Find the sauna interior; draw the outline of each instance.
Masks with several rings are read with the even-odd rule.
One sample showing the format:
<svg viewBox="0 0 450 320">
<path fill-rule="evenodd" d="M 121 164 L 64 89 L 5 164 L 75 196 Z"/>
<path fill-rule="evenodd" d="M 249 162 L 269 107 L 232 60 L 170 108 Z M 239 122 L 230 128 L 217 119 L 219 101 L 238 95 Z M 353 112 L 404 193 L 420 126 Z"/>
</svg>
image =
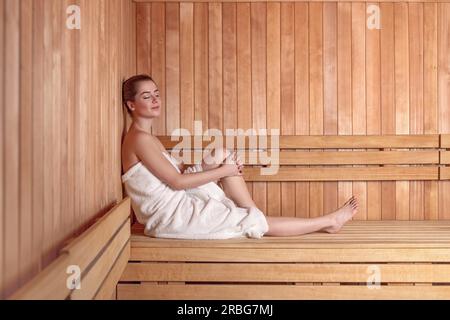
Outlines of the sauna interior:
<svg viewBox="0 0 450 320">
<path fill-rule="evenodd" d="M 327 1 L 236 1 L 66 0 L 0 0 L 0 211 L 0 299 L 416 299 L 450 299 L 450 1 Z M 152 131 L 169 150 L 173 145 L 169 135 L 179 127 L 193 132 L 196 121 L 205 129 L 280 129 L 280 169 L 276 175 L 260 176 L 260 164 L 247 161 L 244 171 L 247 186 L 257 206 L 268 216 L 315 218 L 337 209 L 353 194 L 361 203 L 356 216 L 337 234 L 314 233 L 296 237 L 265 237 L 258 239 L 200 240 L 155 239 L 143 235 L 143 226 L 137 223 L 121 180 L 121 142 L 132 121 L 122 105 L 122 82 L 133 74 L 151 74 L 161 91 L 162 115 L 154 121 Z M 67 280 L 75 275 L 80 287 Z M 371 269 L 379 277 L 370 283 Z"/>
</svg>

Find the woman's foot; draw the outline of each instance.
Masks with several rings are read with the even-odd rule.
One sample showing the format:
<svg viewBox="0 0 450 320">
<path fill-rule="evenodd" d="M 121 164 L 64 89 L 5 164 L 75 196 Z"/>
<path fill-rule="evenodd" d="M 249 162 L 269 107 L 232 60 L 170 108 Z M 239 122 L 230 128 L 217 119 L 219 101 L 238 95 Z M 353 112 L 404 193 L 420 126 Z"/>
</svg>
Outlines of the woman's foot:
<svg viewBox="0 0 450 320">
<path fill-rule="evenodd" d="M 359 205 L 357 200 L 353 195 L 345 204 L 336 211 L 325 216 L 330 219 L 330 226 L 323 229 L 322 230 L 329 233 L 335 233 L 339 232 L 343 225 L 349 220 L 357 213 Z"/>
</svg>

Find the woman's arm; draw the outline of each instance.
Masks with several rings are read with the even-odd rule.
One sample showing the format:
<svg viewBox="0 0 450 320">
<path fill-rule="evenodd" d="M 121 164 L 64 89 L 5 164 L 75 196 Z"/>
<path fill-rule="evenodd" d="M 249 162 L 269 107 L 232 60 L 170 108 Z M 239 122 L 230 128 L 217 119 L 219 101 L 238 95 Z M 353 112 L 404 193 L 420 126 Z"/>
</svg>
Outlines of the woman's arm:
<svg viewBox="0 0 450 320">
<path fill-rule="evenodd" d="M 160 149 L 148 134 L 144 133 L 139 133 L 136 138 L 135 149 L 135 153 L 145 166 L 160 180 L 170 186 L 173 190 L 178 190 L 194 188 L 212 181 L 216 181 L 225 176 L 242 175 L 239 171 L 242 167 L 237 164 L 224 164 L 215 169 L 191 174 L 180 174 L 163 155 Z"/>
</svg>

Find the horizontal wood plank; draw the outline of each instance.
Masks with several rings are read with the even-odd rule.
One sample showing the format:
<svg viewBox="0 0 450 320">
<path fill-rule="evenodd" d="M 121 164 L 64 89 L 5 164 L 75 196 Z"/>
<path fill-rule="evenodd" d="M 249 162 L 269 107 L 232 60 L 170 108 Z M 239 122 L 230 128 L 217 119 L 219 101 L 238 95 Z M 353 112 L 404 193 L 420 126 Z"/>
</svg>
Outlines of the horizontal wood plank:
<svg viewBox="0 0 450 320">
<path fill-rule="evenodd" d="M 188 247 L 182 248 L 163 248 L 131 247 L 130 261 L 151 261 L 155 262 L 159 261 L 164 262 L 170 261 L 175 262 L 179 261 L 200 262 L 296 262 L 407 262 L 450 262 L 450 251 L 448 246 L 440 248 L 436 245 L 428 247 L 419 244 L 414 246 L 407 247 L 391 246 L 385 245 L 375 246 L 371 244 L 357 244 L 355 245 L 345 245 L 345 247 L 328 245 L 328 247 L 304 248 L 300 249 L 296 247 L 286 248 L 284 245 L 277 248 L 265 248 L 262 246 L 258 248 L 192 248 Z"/>
<path fill-rule="evenodd" d="M 130 241 L 128 241 L 121 252 L 119 256 L 115 262 L 113 267 L 99 289 L 97 293 L 94 298 L 96 300 L 109 300 L 112 296 L 116 299 L 116 288 L 117 284 L 127 265 L 130 255 Z"/>
<path fill-rule="evenodd" d="M 291 165 L 350 165 L 401 164 L 439 164 L 439 151 L 313 151 L 309 152 L 301 151 L 280 151 L 277 153 L 270 152 L 264 153 L 254 151 L 240 150 L 237 155 L 242 159 L 244 164 L 253 165 L 266 165 L 270 160 L 270 164 Z M 185 151 L 181 153 L 173 152 L 172 156 L 188 165 L 196 163 L 201 159 L 208 154 L 208 150 L 202 151 Z M 450 162 L 450 152 L 441 152 L 441 164 L 442 162 L 442 156 Z"/>
<path fill-rule="evenodd" d="M 243 2 L 279 2 L 279 0 L 180 0 L 133 0 L 134 2 L 139 3 L 165 2 L 190 2 L 195 3 L 200 2 L 212 2 L 210 3 L 219 2 L 221 3 L 234 2 L 238 3 Z M 286 0 L 282 2 L 351 2 L 349 3 L 356 2 L 372 2 L 368 0 Z M 413 2 L 411 3 L 417 2 L 426 3 L 445 2 L 449 2 L 450 0 L 380 0 L 379 2 L 408 2 L 406 3 Z"/>
<path fill-rule="evenodd" d="M 130 214 L 130 198 L 126 197 L 109 211 L 93 225 L 81 235 L 60 251 L 63 253 L 67 253 L 71 264 L 79 266 L 82 272 L 83 273 L 90 264 L 103 249 L 112 238 L 115 233 L 119 230 L 128 218 Z"/>
<path fill-rule="evenodd" d="M 441 134 L 440 137 L 440 147 L 443 148 L 450 149 L 450 134 Z"/>
<path fill-rule="evenodd" d="M 244 168 L 243 173 L 244 179 L 249 182 L 262 181 L 394 181 L 429 180 L 439 180 L 439 167 L 396 167 L 392 166 L 378 167 L 337 167 L 333 168 L 329 167 L 310 168 L 292 167 L 279 167 L 277 171 L 275 167 L 268 166 L 265 170 L 271 170 L 265 172 L 276 172 L 276 174 L 265 174 L 261 167 L 248 167 Z"/>
<path fill-rule="evenodd" d="M 213 300 L 217 299 L 224 300 L 232 299 L 235 300 L 256 300 L 323 299 L 355 299 L 359 300 L 370 299 L 429 299 L 433 300 L 444 299 L 450 299 L 450 286 L 435 286 L 427 287 L 425 291 L 422 286 L 411 286 L 407 285 L 395 286 L 387 286 L 383 285 L 378 289 L 374 288 L 370 288 L 365 285 L 320 286 L 310 285 L 303 286 L 289 285 L 169 285 L 147 284 L 118 284 L 118 299 L 136 299 L 169 300 L 173 299 L 178 300 L 206 299 Z"/>
<path fill-rule="evenodd" d="M 113 267 L 116 260 L 124 247 L 129 240 L 130 236 L 130 219 L 128 219 L 102 253 L 100 253 L 93 266 L 89 269 L 87 273 L 83 274 L 81 280 L 81 288 L 74 290 L 70 296 L 70 299 L 75 300 L 83 299 L 84 300 L 93 298 L 110 271 Z"/>
<path fill-rule="evenodd" d="M 250 149 L 260 148 L 258 149 L 272 148 L 272 140 L 277 143 L 276 148 L 285 149 L 324 149 L 328 148 L 335 149 L 342 148 L 346 149 L 369 148 L 401 148 L 439 148 L 439 134 L 427 134 L 425 135 L 333 135 L 316 136 L 312 135 L 308 136 L 304 135 L 294 135 L 266 136 L 264 141 L 258 136 L 251 137 L 242 135 L 238 137 L 234 136 L 230 136 L 222 141 L 220 141 L 224 147 L 233 146 L 237 148 Z M 200 136 L 172 137 L 176 141 L 172 141 L 170 136 L 164 136 L 158 135 L 157 137 L 166 148 L 171 149 L 181 143 L 177 148 L 194 149 L 205 148 L 216 140 Z"/>
<path fill-rule="evenodd" d="M 443 164 L 450 165 L 450 151 L 441 151 L 440 154 L 440 164 Z"/>
<path fill-rule="evenodd" d="M 195 282 L 366 282 L 368 278 L 371 267 L 376 266 L 380 273 L 380 282 L 429 282 L 450 283 L 450 264 L 346 264 L 291 264 L 263 263 L 259 264 L 233 263 L 214 263 L 208 264 L 200 263 L 129 263 L 119 281 L 172 281 Z"/>
<path fill-rule="evenodd" d="M 67 287 L 67 279 L 69 276 L 67 269 L 70 265 L 68 254 L 62 254 L 42 271 L 38 275 L 12 295 L 9 299 L 14 300 L 63 300 L 67 298 L 72 290 Z"/>
<path fill-rule="evenodd" d="M 450 180 L 450 167 L 440 167 L 439 170 L 440 170 L 439 175 L 439 179 L 442 180 Z"/>
</svg>

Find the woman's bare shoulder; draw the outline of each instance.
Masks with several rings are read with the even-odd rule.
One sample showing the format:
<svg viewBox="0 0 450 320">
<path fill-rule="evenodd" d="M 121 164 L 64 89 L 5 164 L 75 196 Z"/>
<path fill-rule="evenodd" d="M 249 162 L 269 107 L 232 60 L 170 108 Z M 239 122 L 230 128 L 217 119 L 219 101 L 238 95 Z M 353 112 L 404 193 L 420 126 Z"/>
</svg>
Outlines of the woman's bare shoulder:
<svg viewBox="0 0 450 320">
<path fill-rule="evenodd" d="M 161 143 L 157 137 L 146 132 L 138 130 L 129 130 L 124 138 L 122 146 L 122 150 L 123 150 L 127 153 L 132 153 L 136 154 L 136 148 L 141 147 L 144 145 L 154 145 L 162 151 L 166 151 L 164 147 Z"/>
<path fill-rule="evenodd" d="M 142 131 L 130 129 L 126 134 L 123 140 L 122 145 L 122 160 L 124 173 L 132 166 L 140 161 L 139 157 L 137 156 L 138 150 L 136 150 L 146 144 L 151 146 L 153 141 L 151 135 Z"/>
</svg>

